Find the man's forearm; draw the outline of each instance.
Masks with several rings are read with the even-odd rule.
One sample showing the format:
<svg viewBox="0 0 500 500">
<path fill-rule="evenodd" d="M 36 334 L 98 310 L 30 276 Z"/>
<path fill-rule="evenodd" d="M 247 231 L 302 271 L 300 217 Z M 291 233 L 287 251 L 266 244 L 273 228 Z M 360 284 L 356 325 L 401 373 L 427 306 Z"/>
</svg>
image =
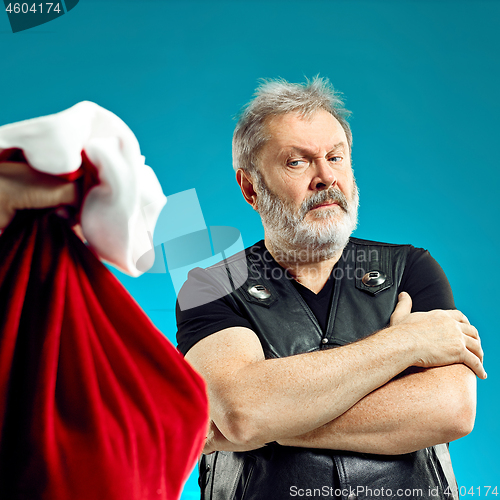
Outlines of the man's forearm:
<svg viewBox="0 0 500 500">
<path fill-rule="evenodd" d="M 471 431 L 474 422 L 476 397 L 475 393 L 476 383 L 475 374 L 461 363 L 449 366 L 409 372 L 391 381 L 368 395 L 342 415 L 334 420 L 303 435 L 278 441 L 281 445 L 333 449 L 380 454 L 402 454 L 463 437 Z"/>
<path fill-rule="evenodd" d="M 189 351 L 186 357 L 206 379 L 211 405 L 211 417 L 226 438 L 235 445 L 255 447 L 267 442 L 288 440 L 315 430 L 342 415 L 364 398 L 410 366 L 438 366 L 465 363 L 476 371 L 478 375 L 485 376 L 481 363 L 482 354 L 476 330 L 463 320 L 463 314 L 457 311 L 438 311 L 411 314 L 403 296 L 392 317 L 402 309 L 405 320 L 358 342 L 327 351 L 308 353 L 283 358 L 266 360 L 259 339 L 251 330 L 244 328 L 229 328 L 202 340 Z"/>
<path fill-rule="evenodd" d="M 403 355 L 400 345 L 390 337 L 390 331 L 384 331 L 369 339 L 337 349 L 245 364 L 241 369 L 227 372 L 217 383 L 208 384 L 209 396 L 212 402 L 211 415 L 221 432 L 232 442 L 238 445 L 249 446 L 290 437 L 310 431 L 326 423 L 342 414 L 373 390 L 381 386 L 413 363 L 409 359 L 411 347 L 407 349 L 408 355 Z M 220 349 L 224 349 L 225 335 L 221 333 Z M 245 334 L 241 330 L 240 339 Z M 353 372 L 361 375 L 353 377 Z"/>
</svg>

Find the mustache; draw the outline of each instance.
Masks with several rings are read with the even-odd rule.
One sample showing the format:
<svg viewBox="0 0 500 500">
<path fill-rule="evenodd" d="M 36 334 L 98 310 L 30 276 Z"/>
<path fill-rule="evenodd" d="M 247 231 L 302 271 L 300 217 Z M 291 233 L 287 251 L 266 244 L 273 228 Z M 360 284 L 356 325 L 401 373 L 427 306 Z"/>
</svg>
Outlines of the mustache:
<svg viewBox="0 0 500 500">
<path fill-rule="evenodd" d="M 332 187 L 327 190 L 319 191 L 315 193 L 301 204 L 301 215 L 305 216 L 307 212 L 320 205 L 327 203 L 336 203 L 347 213 L 349 205 L 347 198 L 338 188 Z"/>
</svg>

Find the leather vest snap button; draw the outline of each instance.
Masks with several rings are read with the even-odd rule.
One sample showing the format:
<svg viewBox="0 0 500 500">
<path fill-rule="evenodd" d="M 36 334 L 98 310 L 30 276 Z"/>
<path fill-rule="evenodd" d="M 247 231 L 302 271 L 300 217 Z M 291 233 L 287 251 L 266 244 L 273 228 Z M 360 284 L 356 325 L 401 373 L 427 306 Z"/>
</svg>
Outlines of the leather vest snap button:
<svg viewBox="0 0 500 500">
<path fill-rule="evenodd" d="M 373 287 L 378 286 L 382 284 L 386 281 L 387 278 L 385 274 L 379 271 L 369 271 L 363 276 L 362 281 L 366 286 Z"/>
<path fill-rule="evenodd" d="M 248 289 L 248 293 L 252 296 L 258 299 L 263 300 L 268 299 L 271 295 L 270 291 L 265 287 L 262 285 L 258 284 L 253 286 Z"/>
<path fill-rule="evenodd" d="M 323 338 L 321 342 L 324 344 L 327 344 L 328 343 L 328 339 L 327 338 Z"/>
</svg>

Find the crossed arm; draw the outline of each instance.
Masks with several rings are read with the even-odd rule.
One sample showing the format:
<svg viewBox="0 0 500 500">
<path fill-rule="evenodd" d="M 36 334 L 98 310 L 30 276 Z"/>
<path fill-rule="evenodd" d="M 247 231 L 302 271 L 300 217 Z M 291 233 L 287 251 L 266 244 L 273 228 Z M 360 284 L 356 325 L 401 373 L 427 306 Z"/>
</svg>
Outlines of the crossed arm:
<svg viewBox="0 0 500 500">
<path fill-rule="evenodd" d="M 212 423 L 204 452 L 209 453 L 216 450 L 241 451 L 258 448 L 273 440 L 285 445 L 337 449 L 380 454 L 400 454 L 456 439 L 469 433 L 473 425 L 475 413 L 475 373 L 482 378 L 486 377 L 482 364 L 482 353 L 477 332 L 459 311 L 437 311 L 410 314 L 412 300 L 404 293 L 393 315 L 392 326 L 361 341 L 336 349 L 265 361 L 257 336 L 250 329 L 230 328 L 202 340 L 189 351 L 186 357 L 206 379 L 211 405 Z M 421 367 L 407 370 L 411 366 Z"/>
<path fill-rule="evenodd" d="M 397 454 L 408 453 L 440 443 L 453 441 L 466 435 L 472 431 L 475 415 L 476 386 L 474 373 L 462 363 L 447 366 L 408 372 L 377 389 L 361 400 L 348 411 L 325 425 L 303 435 L 283 440 L 279 444 L 291 446 L 337 449 L 376 454 Z"/>
</svg>

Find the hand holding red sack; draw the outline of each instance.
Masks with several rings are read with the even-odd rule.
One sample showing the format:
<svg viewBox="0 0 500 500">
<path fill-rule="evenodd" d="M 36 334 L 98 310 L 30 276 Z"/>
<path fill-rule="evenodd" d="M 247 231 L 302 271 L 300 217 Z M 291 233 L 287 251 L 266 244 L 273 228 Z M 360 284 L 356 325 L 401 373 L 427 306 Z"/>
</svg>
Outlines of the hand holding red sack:
<svg viewBox="0 0 500 500">
<path fill-rule="evenodd" d="M 63 205 L 75 206 L 78 200 L 77 187 L 75 183 L 64 180 L 52 175 L 45 174 L 37 171 L 24 162 L 10 162 L 0 162 L 0 231 L 6 227 L 14 217 L 17 210 L 29 208 L 44 208 Z M 0 158 L 13 156 L 12 152 L 8 151 L 2 155 L 0 150 Z"/>
<path fill-rule="evenodd" d="M 152 171 L 145 166 L 132 133 L 120 119 L 91 103 L 82 103 L 62 113 L 0 128 L 0 158 L 6 176 L 15 176 L 16 162 L 49 176 L 64 174 L 67 181 L 80 177 L 83 201 L 80 219 L 88 247 L 73 233 L 67 220 L 58 216 L 55 209 L 19 210 L 0 237 L 0 498 L 17 499 L 127 500 L 176 499 L 201 450 L 206 433 L 207 403 L 204 382 L 149 320 L 117 280 L 98 259 L 96 254 L 134 275 L 141 273 L 135 264 L 147 248 L 148 233 L 165 201 Z M 76 203 L 74 188 L 54 177 L 57 204 Z M 26 171 L 26 176 L 33 180 L 33 172 Z"/>
</svg>

